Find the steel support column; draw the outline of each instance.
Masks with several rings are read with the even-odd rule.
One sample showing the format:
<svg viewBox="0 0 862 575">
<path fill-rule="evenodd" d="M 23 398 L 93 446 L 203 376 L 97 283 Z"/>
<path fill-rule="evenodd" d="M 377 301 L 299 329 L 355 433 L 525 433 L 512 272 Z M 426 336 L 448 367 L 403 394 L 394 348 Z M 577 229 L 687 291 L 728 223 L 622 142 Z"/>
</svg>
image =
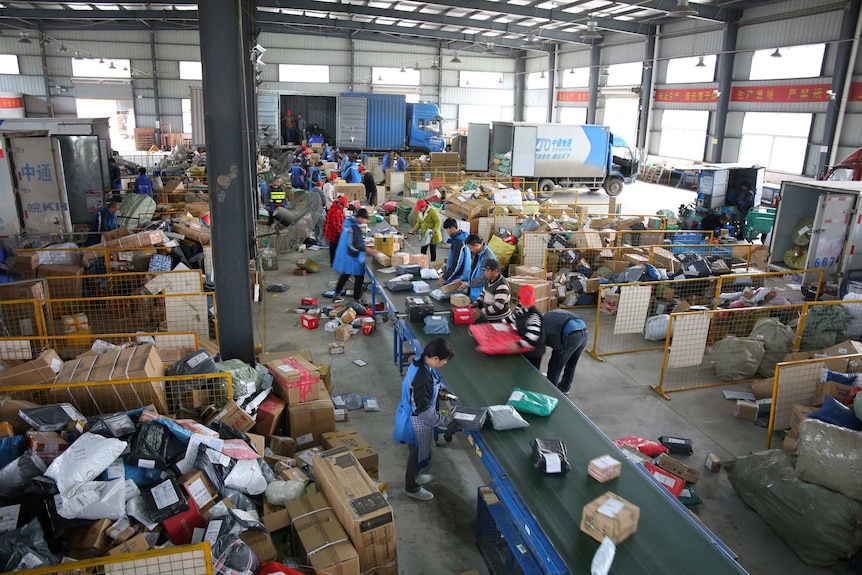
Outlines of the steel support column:
<svg viewBox="0 0 862 575">
<path fill-rule="evenodd" d="M 705 156 L 711 162 L 718 163 L 722 162 L 722 156 L 728 112 L 732 89 L 732 78 L 739 26 L 739 20 L 743 12 L 733 9 L 729 15 L 723 39 L 722 53 L 717 56 L 717 77 L 719 93 L 715 112 L 711 114 L 712 118 L 712 135 L 706 145 L 708 152 Z"/>
<path fill-rule="evenodd" d="M 41 23 L 37 21 L 37 29 L 39 33 L 40 55 L 40 60 L 44 85 L 47 109 L 50 117 L 55 117 L 51 91 L 50 81 L 45 46 L 48 39 L 42 32 L 42 28 Z"/>
<path fill-rule="evenodd" d="M 349 92 L 355 92 L 355 41 L 353 35 L 349 35 L 348 39 L 350 46 L 350 55 L 349 88 Z"/>
<path fill-rule="evenodd" d="M 839 123 L 843 121 L 842 116 L 846 86 L 852 79 L 854 65 L 850 63 L 852 54 L 857 45 L 855 39 L 857 26 L 860 16 L 860 7 L 862 0 L 851 0 L 847 6 L 846 12 L 842 20 L 839 42 L 827 44 L 827 50 L 835 50 L 831 89 L 835 95 L 835 99 L 830 100 L 826 116 L 820 156 L 816 173 L 811 175 L 820 176 L 821 172 L 825 173 L 826 167 L 835 163 L 838 159 L 836 155 L 838 146 L 836 137 Z"/>
<path fill-rule="evenodd" d="M 246 362 L 253 361 L 254 341 L 248 264 L 253 243 L 254 215 L 250 208 L 256 183 L 255 106 L 254 81 L 251 52 L 254 45 L 255 9 L 254 0 L 208 0 L 199 4 L 200 40 L 202 60 L 204 104 L 207 145 L 209 190 L 213 224 L 212 239 L 218 301 L 220 352 L 225 359 L 236 358 Z"/>
<path fill-rule="evenodd" d="M 559 44 L 554 43 L 548 49 L 548 93 L 546 117 L 546 122 L 550 123 L 554 122 L 555 93 L 557 57 L 559 48 Z"/>
<path fill-rule="evenodd" d="M 589 93 L 586 122 L 588 124 L 596 124 L 597 103 L 599 90 L 599 81 L 601 58 L 601 49 L 600 44 L 595 43 L 591 46 L 590 59 L 590 68 L 589 85 L 588 89 Z"/>
<path fill-rule="evenodd" d="M 524 121 L 524 116 L 525 112 L 524 108 L 526 79 L 526 52 L 522 50 L 515 51 L 515 75 L 514 80 L 513 117 L 514 121 Z"/>
<path fill-rule="evenodd" d="M 437 65 L 436 75 L 437 101 L 438 108 L 442 108 L 442 66 L 443 62 L 442 43 L 441 41 L 437 41 L 437 57 L 436 61 Z M 456 121 L 456 127 L 457 125 L 457 119 Z M 457 118 L 457 111 L 456 116 Z"/>
<path fill-rule="evenodd" d="M 640 98 L 639 123 L 636 146 L 641 149 L 645 150 L 647 146 L 650 124 L 653 99 L 652 89 L 653 85 L 653 72 L 656 59 L 656 28 L 652 25 L 646 40 L 645 49 L 644 66 L 642 77 Z"/>
<path fill-rule="evenodd" d="M 160 110 L 159 82 L 158 77 L 156 51 L 155 36 L 155 31 L 151 29 L 150 34 L 151 62 L 152 68 L 152 79 L 154 103 L 155 121 L 155 140 L 157 144 L 160 142 L 163 131 L 162 132 Z"/>
</svg>

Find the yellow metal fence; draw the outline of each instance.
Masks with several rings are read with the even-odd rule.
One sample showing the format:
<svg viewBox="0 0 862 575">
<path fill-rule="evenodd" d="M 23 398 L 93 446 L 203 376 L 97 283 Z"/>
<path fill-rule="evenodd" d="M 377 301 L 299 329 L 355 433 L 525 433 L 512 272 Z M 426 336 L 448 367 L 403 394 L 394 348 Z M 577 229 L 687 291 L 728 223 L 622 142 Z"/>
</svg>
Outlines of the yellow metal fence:
<svg viewBox="0 0 862 575">
<path fill-rule="evenodd" d="M 189 575 L 213 575 L 213 567 L 210 546 L 208 542 L 126 554 L 107 556 L 64 563 L 62 569 L 59 565 L 16 571 L 20 575 Z"/>
</svg>

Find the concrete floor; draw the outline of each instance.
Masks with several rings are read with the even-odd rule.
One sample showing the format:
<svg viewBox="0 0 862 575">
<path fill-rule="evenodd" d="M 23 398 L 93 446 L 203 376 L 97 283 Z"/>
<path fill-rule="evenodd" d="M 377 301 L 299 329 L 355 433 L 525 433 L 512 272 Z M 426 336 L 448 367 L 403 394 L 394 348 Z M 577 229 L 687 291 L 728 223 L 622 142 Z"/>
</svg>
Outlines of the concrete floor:
<svg viewBox="0 0 862 575">
<path fill-rule="evenodd" d="M 337 276 L 328 266 L 328 250 L 285 254 L 279 257 L 280 270 L 266 273 L 265 281 L 290 285 L 286 293 L 268 294 L 258 306 L 255 321 L 265 350 L 311 349 L 317 363 L 331 363 L 334 393 L 351 392 L 378 398 L 380 412 L 351 411 L 349 425 L 356 427 L 380 453 L 380 479 L 389 483 L 389 499 L 395 512 L 400 573 L 407 575 L 454 575 L 473 568 L 486 575 L 487 571 L 474 543 L 476 489 L 489 481 L 483 467 L 462 436 L 435 449 L 430 470 L 437 480 L 427 487 L 436 495 L 432 502 L 418 502 L 404 496 L 402 480 L 407 448 L 394 443 L 391 437 L 393 417 L 399 399 L 401 378 L 392 360 L 392 330 L 388 323 L 380 323 L 371 336 L 356 335 L 347 342 L 345 355 L 327 356 L 326 348 L 335 338 L 321 328 L 313 331 L 302 329 L 294 309 L 303 295 L 319 296 Z M 733 402 L 723 400 L 720 387 L 673 394 L 669 402 L 648 388 L 659 381 L 661 351 L 609 356 L 600 362 L 585 353 L 579 364 L 571 400 L 611 438 L 635 435 L 653 439 L 668 433 L 693 439 L 694 455 L 683 460 L 702 472 L 696 488 L 704 503 L 692 512 L 738 554 L 740 564 L 753 575 L 851 573 L 845 562 L 830 569 L 808 568 L 735 494 L 724 472 L 713 474 L 702 468 L 706 454 L 712 452 L 725 459 L 764 449 L 767 430 L 733 417 Z M 694 193 L 639 182 L 627 188 L 618 199 L 626 213 L 652 213 L 661 208 L 673 209 L 692 200 Z M 291 275 L 296 258 L 309 255 L 321 264 L 321 272 L 303 277 Z M 605 194 L 581 194 L 580 203 L 608 204 Z M 581 314 L 590 328 L 594 322 L 594 312 Z M 359 358 L 369 363 L 361 368 L 351 362 Z"/>
</svg>

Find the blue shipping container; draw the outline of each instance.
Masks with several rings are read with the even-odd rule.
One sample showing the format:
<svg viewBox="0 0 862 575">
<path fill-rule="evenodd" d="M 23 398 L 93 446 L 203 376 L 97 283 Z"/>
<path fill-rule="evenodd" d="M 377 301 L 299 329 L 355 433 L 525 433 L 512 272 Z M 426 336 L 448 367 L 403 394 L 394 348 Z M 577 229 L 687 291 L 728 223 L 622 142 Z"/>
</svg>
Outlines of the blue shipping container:
<svg viewBox="0 0 862 575">
<path fill-rule="evenodd" d="M 363 98 L 367 101 L 365 131 L 365 142 L 364 149 L 369 150 L 401 150 L 407 147 L 405 142 L 407 110 L 406 97 L 401 95 L 342 93 L 341 97 Z"/>
</svg>

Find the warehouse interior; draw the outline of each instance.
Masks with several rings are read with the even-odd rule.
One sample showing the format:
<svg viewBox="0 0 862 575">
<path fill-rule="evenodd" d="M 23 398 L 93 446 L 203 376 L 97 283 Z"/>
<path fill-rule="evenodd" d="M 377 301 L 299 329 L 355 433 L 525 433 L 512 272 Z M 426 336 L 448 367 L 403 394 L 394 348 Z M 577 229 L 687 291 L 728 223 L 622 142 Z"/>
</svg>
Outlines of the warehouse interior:
<svg viewBox="0 0 862 575">
<path fill-rule="evenodd" d="M 226 0 L 150 2 L 0 2 L 0 238 L 6 263 L 0 264 L 0 572 L 54 573 L 62 560 L 76 573 L 369 574 L 743 573 L 862 573 L 861 388 L 862 249 L 862 61 L 862 0 Z M 557 349 L 550 346 L 536 369 L 517 353 L 474 349 L 480 333 L 464 306 L 476 301 L 472 273 L 492 282 L 466 247 L 465 293 L 444 293 L 441 265 L 460 260 L 441 224 L 450 218 L 497 259 L 515 310 L 526 285 L 547 323 L 554 308 L 580 319 L 587 338 L 570 391 L 547 381 Z M 435 428 L 429 476 L 416 476 L 433 501 L 417 501 L 404 476 L 408 447 L 392 438 L 410 365 L 435 336 L 427 317 L 441 320 L 455 356 L 438 371 L 453 397 L 436 403 L 443 416 L 474 408 L 488 423 Z M 364 293 L 335 293 L 342 269 L 323 224 L 337 210 L 339 245 L 362 223 Z M 507 405 L 530 426 L 500 431 L 490 406 Z M 421 235 L 430 213 L 437 214 L 440 243 Z M 561 149 L 573 141 L 580 165 L 565 164 Z M 524 392 L 548 411 L 517 407 Z M 404 169 L 388 161 L 392 151 L 403 153 Z M 292 182 L 293 165 L 302 166 L 302 184 Z M 535 439 L 562 444 L 544 452 Z M 117 184 L 109 157 L 123 169 Z"/>
</svg>

